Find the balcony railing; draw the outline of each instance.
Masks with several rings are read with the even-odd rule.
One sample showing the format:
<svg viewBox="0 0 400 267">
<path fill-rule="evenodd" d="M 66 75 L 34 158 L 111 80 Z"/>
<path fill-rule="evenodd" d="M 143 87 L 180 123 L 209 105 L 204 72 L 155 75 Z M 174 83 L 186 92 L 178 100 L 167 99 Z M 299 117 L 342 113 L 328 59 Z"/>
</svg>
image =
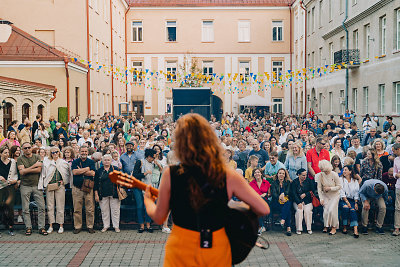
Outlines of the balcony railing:
<svg viewBox="0 0 400 267">
<path fill-rule="evenodd" d="M 335 64 L 339 64 L 346 63 L 350 68 L 353 67 L 359 67 L 360 63 L 360 54 L 359 49 L 347 49 L 349 50 L 344 49 L 334 53 L 334 62 Z"/>
</svg>

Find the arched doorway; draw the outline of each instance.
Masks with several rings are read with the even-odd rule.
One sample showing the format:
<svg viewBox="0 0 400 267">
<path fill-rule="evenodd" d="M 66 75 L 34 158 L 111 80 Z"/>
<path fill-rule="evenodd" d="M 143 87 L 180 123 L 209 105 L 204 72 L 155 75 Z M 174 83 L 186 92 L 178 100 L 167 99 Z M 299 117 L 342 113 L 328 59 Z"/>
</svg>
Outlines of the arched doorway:
<svg viewBox="0 0 400 267">
<path fill-rule="evenodd" d="M 211 111 L 214 116 L 218 122 L 219 121 L 220 121 L 222 116 L 223 110 L 223 104 L 222 99 L 215 95 L 212 95 Z"/>
<path fill-rule="evenodd" d="M 40 104 L 37 109 L 37 114 L 41 115 L 42 121 L 43 119 L 44 106 L 41 104 Z"/>
<path fill-rule="evenodd" d="M 13 119 L 12 108 L 13 110 L 13 105 L 11 103 L 7 102 L 5 108 L 3 110 L 3 124 L 4 136 L 6 136 L 7 129 Z"/>
<path fill-rule="evenodd" d="M 30 114 L 30 105 L 26 103 L 24 105 L 23 103 L 22 110 L 22 122 L 20 123 L 24 123 L 25 119 L 30 117 L 29 114 L 30 116 L 29 112 Z"/>
</svg>

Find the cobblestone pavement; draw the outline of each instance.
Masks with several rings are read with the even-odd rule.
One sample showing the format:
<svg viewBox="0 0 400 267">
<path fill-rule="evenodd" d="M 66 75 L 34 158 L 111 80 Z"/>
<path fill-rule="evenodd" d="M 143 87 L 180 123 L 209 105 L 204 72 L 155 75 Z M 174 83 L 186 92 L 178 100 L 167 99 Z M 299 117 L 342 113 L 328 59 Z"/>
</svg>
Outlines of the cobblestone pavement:
<svg viewBox="0 0 400 267">
<path fill-rule="evenodd" d="M 163 250 L 167 235 L 158 230 L 151 234 L 147 233 L 139 234 L 134 230 L 123 230 L 118 234 L 111 231 L 104 233 L 97 232 L 92 235 L 86 232 L 75 235 L 70 231 L 61 234 L 54 233 L 46 237 L 41 236 L 35 231 L 32 236 L 26 237 L 21 229 L 16 236 L 12 237 L 7 235 L 4 230 L 0 239 L 0 266 L 161 266 L 164 254 Z M 344 235 L 339 232 L 334 236 L 330 236 L 317 232 L 311 235 L 305 234 L 288 237 L 279 232 L 270 231 L 262 235 L 270 242 L 270 247 L 267 251 L 255 248 L 246 260 L 238 266 L 324 266 L 332 265 L 339 266 L 400 266 L 400 237 L 392 237 L 388 231 L 384 236 L 371 233 L 367 236 L 362 236 L 357 240 L 350 235 Z"/>
</svg>

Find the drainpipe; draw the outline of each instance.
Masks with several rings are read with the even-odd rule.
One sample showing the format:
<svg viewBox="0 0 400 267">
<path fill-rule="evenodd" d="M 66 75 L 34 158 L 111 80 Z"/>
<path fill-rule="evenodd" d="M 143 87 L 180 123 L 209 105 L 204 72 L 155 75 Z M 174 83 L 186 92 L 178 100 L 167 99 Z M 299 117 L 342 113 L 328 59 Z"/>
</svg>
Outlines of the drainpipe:
<svg viewBox="0 0 400 267">
<path fill-rule="evenodd" d="M 86 0 L 86 16 L 87 22 L 86 20 L 87 32 L 87 61 L 89 61 L 91 52 L 89 48 L 89 0 Z M 91 109 L 90 89 L 90 68 L 88 68 L 87 77 L 87 95 L 88 117 L 90 117 Z"/>
<path fill-rule="evenodd" d="M 69 76 L 68 61 L 67 57 L 64 57 L 65 70 L 66 74 L 67 90 L 67 109 L 68 121 L 70 118 L 70 89 Z M 78 104 L 77 102 L 76 104 Z"/>
<path fill-rule="evenodd" d="M 346 0 L 345 17 L 342 23 L 342 26 L 344 30 L 346 33 L 346 52 L 347 64 L 349 63 L 349 32 L 345 24 L 345 23 L 348 18 L 348 0 Z M 349 69 L 347 65 L 346 69 L 346 78 L 345 97 L 345 108 L 347 111 L 348 107 L 348 102 L 349 76 Z"/>
<path fill-rule="evenodd" d="M 112 15 L 112 0 L 110 0 L 110 21 L 111 39 L 110 49 L 111 51 L 111 64 L 113 67 L 113 32 Z M 113 75 L 112 73 L 111 82 L 112 100 L 112 115 L 114 115 L 114 88 Z"/>
<path fill-rule="evenodd" d="M 127 57 L 127 31 L 126 20 L 126 16 L 128 12 L 130 9 L 130 5 L 128 5 L 128 7 L 125 13 L 125 65 L 128 66 Z M 128 101 L 128 84 L 126 84 L 126 102 L 130 103 L 131 100 L 129 99 Z M 128 78 L 126 74 L 126 79 Z M 132 108 L 133 110 L 133 107 Z"/>
<path fill-rule="evenodd" d="M 304 39 L 304 64 L 306 64 L 307 46 L 307 11 L 305 7 L 304 6 L 304 0 L 301 0 L 300 7 L 305 11 L 305 15 L 304 20 L 305 21 L 304 26 L 304 32 L 305 30 Z M 304 116 L 306 116 L 307 112 L 307 81 L 308 80 L 304 79 Z"/>
<path fill-rule="evenodd" d="M 290 69 L 292 70 L 291 74 L 291 76 L 293 72 L 292 63 L 292 4 L 289 4 L 290 20 L 290 55 Z M 291 102 L 290 109 L 290 113 L 292 116 L 293 112 L 293 104 L 292 106 L 293 100 L 293 94 L 292 81 L 290 84 L 290 104 Z"/>
</svg>

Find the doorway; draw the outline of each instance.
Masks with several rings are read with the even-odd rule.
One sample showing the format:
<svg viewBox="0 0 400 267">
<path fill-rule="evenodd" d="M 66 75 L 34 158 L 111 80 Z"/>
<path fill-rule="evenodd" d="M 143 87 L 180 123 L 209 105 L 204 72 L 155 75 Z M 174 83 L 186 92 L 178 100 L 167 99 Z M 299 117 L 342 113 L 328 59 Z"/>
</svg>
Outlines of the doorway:
<svg viewBox="0 0 400 267">
<path fill-rule="evenodd" d="M 41 104 L 40 104 L 37 109 L 37 113 L 40 115 L 41 115 L 42 120 L 44 120 L 43 114 L 44 108 L 45 107 Z"/>
<path fill-rule="evenodd" d="M 6 105 L 4 109 L 3 110 L 3 126 L 4 136 L 6 136 L 7 130 L 13 119 L 12 113 L 13 105 L 10 103 L 6 103 Z"/>
<path fill-rule="evenodd" d="M 24 123 L 25 119 L 28 118 L 29 120 L 30 115 L 29 117 L 30 113 L 29 115 L 30 111 L 30 105 L 26 103 L 22 106 L 22 122 L 20 123 Z"/>
<path fill-rule="evenodd" d="M 143 107 L 144 103 L 143 101 L 132 101 L 133 106 L 132 110 L 136 113 L 136 118 L 138 119 L 142 116 L 144 116 L 144 111 Z"/>
</svg>

